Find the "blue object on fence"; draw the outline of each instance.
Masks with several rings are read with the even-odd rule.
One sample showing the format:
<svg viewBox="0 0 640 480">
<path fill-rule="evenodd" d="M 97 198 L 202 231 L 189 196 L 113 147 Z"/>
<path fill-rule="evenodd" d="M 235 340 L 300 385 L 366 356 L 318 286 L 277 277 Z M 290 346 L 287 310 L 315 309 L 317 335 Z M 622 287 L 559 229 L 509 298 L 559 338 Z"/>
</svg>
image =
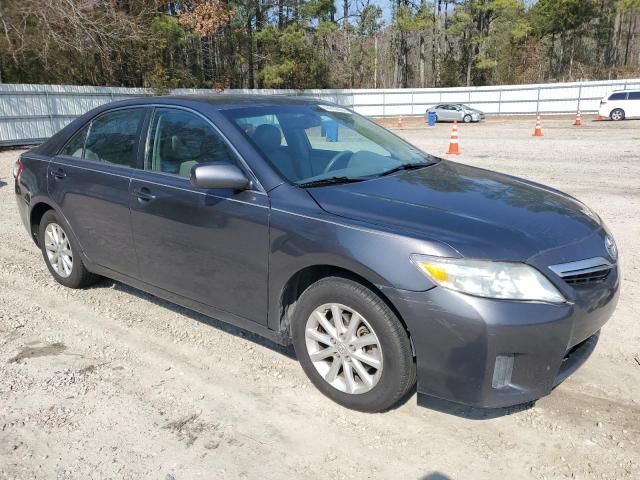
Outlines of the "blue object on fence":
<svg viewBox="0 0 640 480">
<path fill-rule="evenodd" d="M 339 123 L 336 121 L 328 121 L 324 123 L 324 128 L 327 142 L 338 142 L 338 133 L 339 127 L 338 129 Z"/>
<path fill-rule="evenodd" d="M 431 127 L 435 126 L 437 118 L 436 113 L 433 111 L 429 111 L 427 114 L 428 125 Z"/>
</svg>

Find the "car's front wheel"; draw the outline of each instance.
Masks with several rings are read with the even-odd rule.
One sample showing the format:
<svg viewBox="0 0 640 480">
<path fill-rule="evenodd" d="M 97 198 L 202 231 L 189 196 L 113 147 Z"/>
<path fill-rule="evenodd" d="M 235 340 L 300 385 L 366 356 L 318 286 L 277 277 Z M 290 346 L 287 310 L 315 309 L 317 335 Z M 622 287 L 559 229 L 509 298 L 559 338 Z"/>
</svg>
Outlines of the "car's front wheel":
<svg viewBox="0 0 640 480">
<path fill-rule="evenodd" d="M 465 123 L 470 123 L 472 120 L 472 116 L 468 114 L 466 114 L 465 116 L 464 114 L 463 121 Z"/>
<path fill-rule="evenodd" d="M 610 118 L 615 121 L 622 120 L 625 118 L 625 111 L 619 108 L 617 108 L 610 112 Z"/>
<path fill-rule="evenodd" d="M 415 384 L 415 366 L 409 338 L 402 324 L 387 304 L 368 288 L 350 279 L 339 277 L 327 277 L 308 287 L 298 301 L 293 315 L 292 332 L 294 345 L 298 359 L 311 381 L 322 393 L 347 408 L 369 412 L 377 412 L 387 410 L 399 401 Z"/>
<path fill-rule="evenodd" d="M 92 284 L 97 277 L 88 271 L 79 255 L 79 248 L 77 243 L 63 221 L 59 218 L 55 211 L 49 210 L 43 215 L 39 227 L 39 242 L 45 262 L 51 274 L 62 285 L 72 288 L 83 288 Z"/>
</svg>

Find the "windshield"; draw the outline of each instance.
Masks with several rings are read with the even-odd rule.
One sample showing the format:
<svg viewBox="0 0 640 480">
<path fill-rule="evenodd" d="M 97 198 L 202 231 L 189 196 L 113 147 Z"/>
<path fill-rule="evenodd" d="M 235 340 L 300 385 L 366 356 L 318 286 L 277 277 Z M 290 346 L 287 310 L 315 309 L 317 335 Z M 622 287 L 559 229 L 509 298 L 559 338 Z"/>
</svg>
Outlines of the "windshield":
<svg viewBox="0 0 640 480">
<path fill-rule="evenodd" d="M 337 179 L 347 181 L 370 178 L 407 167 L 415 168 L 432 164 L 436 159 L 412 146 L 383 128 L 359 115 L 341 107 L 321 104 L 306 104 L 302 105 L 275 105 L 255 107 L 247 107 L 221 111 L 224 115 L 236 124 L 271 163 L 289 182 L 296 184 L 308 184 L 327 179 Z"/>
</svg>

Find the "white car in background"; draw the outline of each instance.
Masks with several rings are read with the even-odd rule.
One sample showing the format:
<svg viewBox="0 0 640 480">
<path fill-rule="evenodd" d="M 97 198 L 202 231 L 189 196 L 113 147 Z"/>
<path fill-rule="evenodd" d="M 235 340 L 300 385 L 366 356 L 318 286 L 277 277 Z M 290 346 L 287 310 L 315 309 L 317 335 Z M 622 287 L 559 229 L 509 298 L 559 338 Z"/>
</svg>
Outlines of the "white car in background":
<svg viewBox="0 0 640 480">
<path fill-rule="evenodd" d="M 615 91 L 604 97 L 600 103 L 599 116 L 603 117 L 607 117 L 613 120 L 623 120 L 632 117 L 640 117 L 640 90 L 625 90 L 621 91 Z"/>
</svg>

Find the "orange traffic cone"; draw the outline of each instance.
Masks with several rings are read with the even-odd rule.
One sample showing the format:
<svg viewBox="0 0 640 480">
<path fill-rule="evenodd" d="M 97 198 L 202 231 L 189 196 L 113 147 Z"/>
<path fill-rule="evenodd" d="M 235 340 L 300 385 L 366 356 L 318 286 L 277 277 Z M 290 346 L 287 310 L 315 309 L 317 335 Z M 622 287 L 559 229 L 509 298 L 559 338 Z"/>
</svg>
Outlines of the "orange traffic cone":
<svg viewBox="0 0 640 480">
<path fill-rule="evenodd" d="M 579 109 L 576 114 L 576 118 L 575 121 L 573 125 L 576 126 L 580 126 L 582 125 L 581 118 L 581 114 Z"/>
<path fill-rule="evenodd" d="M 541 119 L 540 114 L 537 114 L 536 118 L 536 122 L 535 129 L 533 135 L 534 136 L 543 136 L 541 126 Z"/>
<path fill-rule="evenodd" d="M 458 138 L 458 128 L 457 121 L 454 121 L 452 128 L 451 133 L 449 148 L 447 154 L 454 154 L 456 155 L 460 153 L 459 149 Z"/>
<path fill-rule="evenodd" d="M 399 128 L 399 129 L 403 128 L 403 120 L 401 116 L 400 116 L 397 121 L 397 128 Z"/>
</svg>

